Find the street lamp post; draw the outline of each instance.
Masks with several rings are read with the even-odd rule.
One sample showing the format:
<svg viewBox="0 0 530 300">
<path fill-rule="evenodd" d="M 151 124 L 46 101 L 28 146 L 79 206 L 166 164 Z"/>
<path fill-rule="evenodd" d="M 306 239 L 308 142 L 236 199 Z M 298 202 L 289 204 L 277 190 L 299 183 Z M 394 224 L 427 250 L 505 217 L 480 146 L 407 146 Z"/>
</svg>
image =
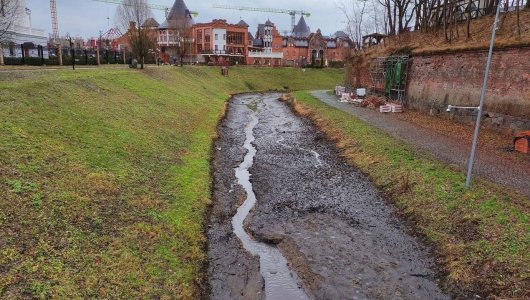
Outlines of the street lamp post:
<svg viewBox="0 0 530 300">
<path fill-rule="evenodd" d="M 66 38 L 69 42 L 71 51 L 72 63 L 72 67 L 74 71 L 75 69 L 75 51 L 73 45 L 72 37 L 67 32 Z"/>
<path fill-rule="evenodd" d="M 498 28 L 499 15 L 501 6 L 501 0 L 497 0 L 497 10 L 495 20 L 493 25 L 491 38 L 488 56 L 484 78 L 481 95 L 480 102 L 478 108 L 478 113 L 475 127 L 473 140 L 472 147 L 468 164 L 466 182 L 465 186 L 468 190 L 471 184 L 472 172 L 476 151 L 477 146 L 481 120 L 487 85 L 492 58 L 494 43 L 496 32 Z"/>
</svg>

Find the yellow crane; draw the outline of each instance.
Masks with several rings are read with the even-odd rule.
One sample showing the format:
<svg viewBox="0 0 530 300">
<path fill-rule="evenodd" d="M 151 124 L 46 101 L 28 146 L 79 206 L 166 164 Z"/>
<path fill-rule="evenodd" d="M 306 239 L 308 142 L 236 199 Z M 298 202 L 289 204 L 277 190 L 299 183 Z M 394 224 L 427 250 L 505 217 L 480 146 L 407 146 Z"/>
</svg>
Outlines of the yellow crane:
<svg viewBox="0 0 530 300">
<path fill-rule="evenodd" d="M 302 15 L 307 17 L 311 17 L 311 13 L 301 10 L 277 9 L 279 8 L 259 8 L 240 6 L 223 5 L 219 4 L 214 4 L 212 8 L 228 9 L 232 10 L 249 11 L 276 13 L 288 14 L 291 16 L 292 22 L 292 26 L 291 30 L 293 30 L 295 26 L 296 20 L 296 15 Z"/>
</svg>

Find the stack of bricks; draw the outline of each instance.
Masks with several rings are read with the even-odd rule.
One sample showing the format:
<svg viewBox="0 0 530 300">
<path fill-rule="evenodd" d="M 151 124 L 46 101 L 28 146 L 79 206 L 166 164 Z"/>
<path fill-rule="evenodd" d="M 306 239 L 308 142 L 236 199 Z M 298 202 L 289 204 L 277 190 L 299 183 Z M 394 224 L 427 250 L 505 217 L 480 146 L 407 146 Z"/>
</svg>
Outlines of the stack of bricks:
<svg viewBox="0 0 530 300">
<path fill-rule="evenodd" d="M 530 131 L 525 131 L 519 133 L 515 135 L 514 142 L 514 146 L 516 151 L 528 154 L 530 153 Z"/>
</svg>

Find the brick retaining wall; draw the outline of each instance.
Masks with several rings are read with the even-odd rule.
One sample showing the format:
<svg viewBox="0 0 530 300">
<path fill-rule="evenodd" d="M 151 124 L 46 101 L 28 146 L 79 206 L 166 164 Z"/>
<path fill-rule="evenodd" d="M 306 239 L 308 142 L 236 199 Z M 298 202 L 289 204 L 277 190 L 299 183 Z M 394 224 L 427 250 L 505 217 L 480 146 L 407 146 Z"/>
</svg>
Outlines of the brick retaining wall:
<svg viewBox="0 0 530 300">
<path fill-rule="evenodd" d="M 447 105 L 478 106 L 487 57 L 487 50 L 475 51 L 447 52 L 428 55 L 414 55 L 408 78 L 407 103 L 408 107 L 460 121 L 472 123 L 476 114 L 469 111 L 454 111 L 450 114 L 445 112 Z M 512 48 L 508 49 L 496 49 L 494 53 L 485 104 L 485 114 L 484 125 L 504 131 L 510 132 L 530 129 L 530 48 Z M 357 75 L 353 74 L 353 67 L 350 77 L 352 86 L 356 82 L 365 87 L 372 86 L 368 67 L 362 66 L 357 69 Z"/>
</svg>

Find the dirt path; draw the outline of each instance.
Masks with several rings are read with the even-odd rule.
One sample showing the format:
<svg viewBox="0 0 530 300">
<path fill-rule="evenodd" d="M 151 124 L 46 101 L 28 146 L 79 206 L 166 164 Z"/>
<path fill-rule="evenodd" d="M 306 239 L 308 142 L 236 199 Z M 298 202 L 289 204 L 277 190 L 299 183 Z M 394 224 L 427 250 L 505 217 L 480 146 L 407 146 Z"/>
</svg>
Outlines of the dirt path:
<svg viewBox="0 0 530 300">
<path fill-rule="evenodd" d="M 343 160 L 333 146 L 317 133 L 308 121 L 295 116 L 285 104 L 277 100 L 279 94 L 238 95 L 230 103 L 227 117 L 219 127 L 220 138 L 217 142 L 214 160 L 214 204 L 211 214 L 209 237 L 209 279 L 212 299 L 253 299 L 265 297 L 265 284 L 260 273 L 259 260 L 248 253 L 232 230 L 232 219 L 239 205 L 248 197 L 235 177 L 235 169 L 240 167 L 248 149 L 244 149 L 245 130 L 256 116 L 258 121 L 253 126 L 253 145 L 257 151 L 250 169 L 252 186 L 257 202 L 246 222 L 248 233 L 259 242 L 266 241 L 278 248 L 286 259 L 294 277 L 301 279 L 304 290 L 311 299 L 449 299 L 439 288 L 431 270 L 432 264 L 425 248 L 409 234 L 402 223 L 394 216 L 394 212 L 368 180 Z M 268 299 L 279 299 L 268 294 Z"/>
<path fill-rule="evenodd" d="M 467 168 L 467 163 L 471 146 L 471 141 L 467 141 L 449 136 L 440 134 L 436 132 L 412 123 L 401 120 L 389 114 L 382 114 L 378 112 L 367 109 L 356 107 L 350 104 L 338 102 L 336 97 L 328 94 L 324 91 L 315 91 L 311 93 L 323 102 L 351 114 L 356 117 L 368 123 L 405 142 L 416 146 L 430 153 L 438 159 L 446 163 L 457 165 L 464 172 Z M 530 186 L 529 184 L 530 164 L 524 161 L 518 161 L 507 159 L 483 149 L 479 148 L 475 162 L 474 169 L 474 175 L 487 179 L 500 185 L 514 189 L 530 197 Z"/>
</svg>

